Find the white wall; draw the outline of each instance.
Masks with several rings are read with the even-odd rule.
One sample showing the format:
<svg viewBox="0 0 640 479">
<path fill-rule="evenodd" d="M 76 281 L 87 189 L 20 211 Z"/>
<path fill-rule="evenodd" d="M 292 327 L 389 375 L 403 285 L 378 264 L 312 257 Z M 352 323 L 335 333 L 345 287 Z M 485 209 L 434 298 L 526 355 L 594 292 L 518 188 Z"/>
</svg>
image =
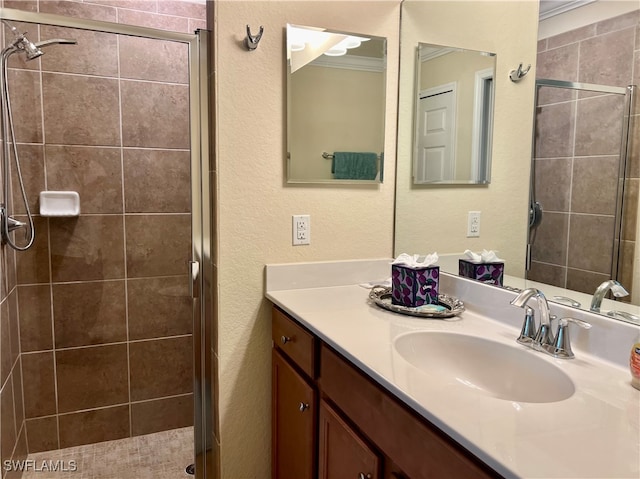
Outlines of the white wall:
<svg viewBox="0 0 640 479">
<path fill-rule="evenodd" d="M 474 250 L 489 249 L 498 250 L 506 262 L 506 273 L 522 277 L 524 273 L 524 254 L 527 237 L 527 214 L 534 99 L 538 3 L 533 1 L 458 1 L 452 2 L 405 0 L 402 13 L 400 93 L 399 97 L 396 238 L 395 253 L 458 253 L 468 248 Z M 462 186 L 413 187 L 411 175 L 415 47 L 420 42 L 437 44 L 496 53 L 494 134 L 493 138 L 491 184 L 487 186 Z M 480 238 L 466 238 L 467 211 L 482 211 Z M 521 63 L 534 65 L 530 73 L 518 84 L 509 81 L 508 74 Z"/>
<path fill-rule="evenodd" d="M 216 1 L 215 56 L 217 111 L 216 151 L 218 164 L 219 332 L 218 346 L 220 431 L 222 477 L 226 479 L 265 478 L 270 477 L 271 371 L 270 309 L 264 295 L 264 264 L 271 263 L 389 257 L 393 246 L 393 215 L 399 36 L 399 1 L 223 1 Z M 383 185 L 353 186 L 285 186 L 285 29 L 286 23 L 383 36 L 388 38 L 387 106 L 385 149 L 385 176 Z M 311 214 L 311 245 L 292 247 L 291 242 L 292 214 Z M 247 23 L 255 33 L 262 24 L 266 30 L 256 51 L 248 52 L 242 45 Z"/>
</svg>

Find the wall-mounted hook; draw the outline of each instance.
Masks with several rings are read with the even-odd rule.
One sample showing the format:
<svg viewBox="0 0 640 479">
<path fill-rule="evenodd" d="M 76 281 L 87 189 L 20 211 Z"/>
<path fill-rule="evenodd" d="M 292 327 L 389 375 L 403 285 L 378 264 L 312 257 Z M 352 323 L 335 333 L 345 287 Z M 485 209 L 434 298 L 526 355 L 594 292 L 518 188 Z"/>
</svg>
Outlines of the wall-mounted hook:
<svg viewBox="0 0 640 479">
<path fill-rule="evenodd" d="M 518 82 L 530 71 L 531 65 L 531 64 L 528 65 L 526 69 L 523 70 L 523 63 L 520 63 L 517 69 L 513 70 L 510 71 L 509 76 L 510 80 L 513 82 Z"/>
<path fill-rule="evenodd" d="M 255 50 L 257 48 L 263 34 L 264 30 L 263 26 L 260 26 L 259 32 L 256 36 L 251 34 L 250 26 L 246 24 L 246 31 L 247 35 L 244 42 L 248 50 L 251 51 Z"/>
</svg>

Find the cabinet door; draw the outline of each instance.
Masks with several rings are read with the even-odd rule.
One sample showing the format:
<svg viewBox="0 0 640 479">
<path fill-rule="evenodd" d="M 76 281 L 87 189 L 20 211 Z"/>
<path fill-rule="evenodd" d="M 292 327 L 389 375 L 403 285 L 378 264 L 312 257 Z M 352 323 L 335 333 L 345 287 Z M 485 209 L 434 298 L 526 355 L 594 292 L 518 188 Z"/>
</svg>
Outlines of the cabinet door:
<svg viewBox="0 0 640 479">
<path fill-rule="evenodd" d="M 273 349 L 272 356 L 272 458 L 272 479 L 313 479 L 316 444 L 315 439 L 316 430 L 315 426 L 316 406 L 314 390 L 277 351 Z"/>
<path fill-rule="evenodd" d="M 319 426 L 319 479 L 379 479 L 380 462 L 378 456 L 338 415 L 326 402 L 320 401 Z"/>
</svg>

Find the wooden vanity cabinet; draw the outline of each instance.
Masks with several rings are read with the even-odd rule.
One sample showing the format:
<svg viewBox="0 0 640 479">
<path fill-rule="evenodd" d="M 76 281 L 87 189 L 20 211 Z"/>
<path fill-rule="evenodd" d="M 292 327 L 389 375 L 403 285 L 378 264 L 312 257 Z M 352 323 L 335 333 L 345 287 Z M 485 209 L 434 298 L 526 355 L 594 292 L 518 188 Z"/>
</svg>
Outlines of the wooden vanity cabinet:
<svg viewBox="0 0 640 479">
<path fill-rule="evenodd" d="M 500 476 L 431 424 L 412 410 L 294 320 L 274 306 L 273 311 L 273 372 L 272 479 L 421 479 L 444 478 L 486 479 Z"/>
</svg>

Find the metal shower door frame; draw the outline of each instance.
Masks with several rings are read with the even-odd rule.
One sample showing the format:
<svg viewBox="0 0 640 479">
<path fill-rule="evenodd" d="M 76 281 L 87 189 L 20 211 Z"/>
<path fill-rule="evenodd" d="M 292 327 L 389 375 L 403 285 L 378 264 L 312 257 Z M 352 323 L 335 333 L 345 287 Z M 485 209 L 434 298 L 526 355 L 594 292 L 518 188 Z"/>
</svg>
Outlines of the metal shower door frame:
<svg viewBox="0 0 640 479">
<path fill-rule="evenodd" d="M 548 79 L 535 79 L 535 90 L 534 107 L 537 108 L 538 90 L 542 87 L 546 87 L 595 92 L 599 93 L 623 95 L 625 99 L 622 121 L 622 129 L 620 142 L 620 158 L 616 199 L 614 230 L 614 240 L 611 265 L 611 278 L 617 279 L 620 250 L 620 242 L 622 238 L 623 225 L 623 209 L 625 185 L 625 180 L 628 176 L 629 160 L 631 145 L 630 122 L 633 111 L 637 86 L 633 85 L 622 87 Z M 526 263 L 529 270 L 531 249 L 531 232 L 529 232 Z M 535 110 L 534 112 L 534 126 L 532 148 L 532 166 L 535 160 Z M 531 177 L 531 196 L 534 191 L 534 177 L 535 169 L 532 168 Z"/>
<path fill-rule="evenodd" d="M 213 444 L 212 395 L 212 290 L 212 252 L 211 248 L 212 234 L 212 200 L 209 169 L 209 120 L 208 57 L 209 31 L 200 29 L 194 34 L 189 34 L 88 19 L 80 19 L 58 15 L 0 8 L 0 19 L 101 32 L 183 43 L 188 45 L 189 57 L 189 97 L 190 121 L 192 252 L 189 271 L 191 277 L 190 288 L 193 299 L 194 408 L 194 454 L 196 479 L 212 479 L 218 476 L 214 463 Z"/>
</svg>

